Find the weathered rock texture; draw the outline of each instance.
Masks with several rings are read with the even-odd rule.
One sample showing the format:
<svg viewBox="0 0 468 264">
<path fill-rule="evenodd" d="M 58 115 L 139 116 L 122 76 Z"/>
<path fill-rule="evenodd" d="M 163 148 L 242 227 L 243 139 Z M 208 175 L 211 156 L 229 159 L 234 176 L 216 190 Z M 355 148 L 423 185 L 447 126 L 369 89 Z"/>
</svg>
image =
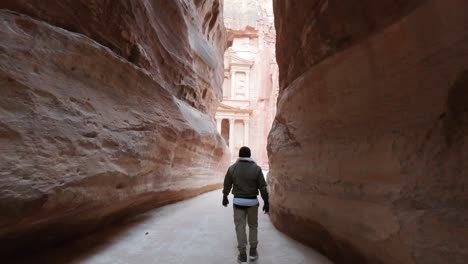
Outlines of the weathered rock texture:
<svg viewBox="0 0 468 264">
<path fill-rule="evenodd" d="M 277 57 L 280 70 L 280 90 L 277 116 L 269 137 L 270 174 L 269 179 L 272 192 L 272 220 L 279 229 L 320 249 L 338 263 L 468 263 L 468 166 L 468 12 L 468 0 L 386 1 L 297 1 L 275 0 L 274 5 L 277 34 Z"/>
<path fill-rule="evenodd" d="M 0 10 L 0 238 L 2 253 L 31 244 L 37 249 L 50 242 L 56 242 L 88 231 L 126 215 L 190 196 L 214 188 L 220 183 L 228 161 L 228 151 L 216 128 L 213 116 L 215 107 L 221 96 L 222 60 L 224 49 L 224 28 L 220 11 L 222 7 L 217 0 L 188 1 L 79 1 L 1 1 L 0 7 L 24 13 L 20 14 L 7 10 Z"/>
<path fill-rule="evenodd" d="M 148 70 L 151 75 L 157 79 L 160 85 L 171 90 L 174 95 L 200 110 L 214 113 L 220 96 L 220 90 L 211 88 L 221 87 L 223 79 L 222 71 L 224 44 L 225 40 L 223 20 L 220 14 L 222 7 L 219 0 L 178 0 L 174 1 L 158 0 L 119 0 L 115 1 L 107 0 L 6 0 L 0 2 L 0 8 L 12 10 L 25 14 L 72 32 L 77 32 L 85 35 L 102 45 L 110 48 L 113 52 L 139 67 Z"/>
</svg>

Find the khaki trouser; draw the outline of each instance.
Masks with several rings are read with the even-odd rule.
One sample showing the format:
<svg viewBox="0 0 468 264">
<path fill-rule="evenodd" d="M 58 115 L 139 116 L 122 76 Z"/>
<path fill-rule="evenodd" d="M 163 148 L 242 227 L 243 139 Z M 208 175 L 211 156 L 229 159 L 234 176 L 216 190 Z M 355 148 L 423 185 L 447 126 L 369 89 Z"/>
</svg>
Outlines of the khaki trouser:
<svg viewBox="0 0 468 264">
<path fill-rule="evenodd" d="M 259 205 L 241 209 L 234 206 L 234 220 L 237 238 L 239 251 L 242 252 L 246 250 L 247 243 L 246 228 L 246 223 L 248 223 L 249 229 L 249 243 L 251 248 L 254 247 L 256 248 L 258 243 L 258 211 Z"/>
</svg>

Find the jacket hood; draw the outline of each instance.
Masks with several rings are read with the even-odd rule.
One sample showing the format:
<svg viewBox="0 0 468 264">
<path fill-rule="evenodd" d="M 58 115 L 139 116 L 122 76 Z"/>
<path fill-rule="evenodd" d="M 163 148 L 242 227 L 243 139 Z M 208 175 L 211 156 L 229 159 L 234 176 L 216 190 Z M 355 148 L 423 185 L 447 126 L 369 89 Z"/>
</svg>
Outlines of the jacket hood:
<svg viewBox="0 0 468 264">
<path fill-rule="evenodd" d="M 239 157 L 237 160 L 237 162 L 241 161 L 245 161 L 255 163 L 257 162 L 253 161 L 255 160 L 249 157 L 248 158 L 246 157 Z"/>
</svg>

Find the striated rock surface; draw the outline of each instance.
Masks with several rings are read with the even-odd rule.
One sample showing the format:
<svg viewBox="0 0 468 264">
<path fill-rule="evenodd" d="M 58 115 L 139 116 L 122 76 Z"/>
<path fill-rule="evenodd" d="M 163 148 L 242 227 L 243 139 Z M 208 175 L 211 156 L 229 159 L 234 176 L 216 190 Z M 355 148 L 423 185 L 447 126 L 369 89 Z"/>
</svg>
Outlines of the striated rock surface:
<svg viewBox="0 0 468 264">
<path fill-rule="evenodd" d="M 225 143 L 217 132 L 213 116 L 215 107 L 221 96 L 222 58 L 224 47 L 224 29 L 218 1 L 69 1 L 1 1 L 0 8 L 8 8 L 25 14 L 0 9 L 0 235 L 1 253 L 8 253 L 15 249 L 29 246 L 38 249 L 47 244 L 59 242 L 116 220 L 123 216 L 191 196 L 217 187 L 222 179 L 229 157 Z"/>
<path fill-rule="evenodd" d="M 204 112 L 214 113 L 221 94 L 220 90 L 212 87 L 221 87 L 223 79 L 223 56 L 225 41 L 223 19 L 221 15 L 222 7 L 219 0 L 178 0 L 174 1 L 158 0 L 139 0 L 135 1 L 123 0 L 112 1 L 108 0 L 6 0 L 0 2 L 0 8 L 16 11 L 44 21 L 69 31 L 83 34 L 104 46 L 110 48 L 113 52 L 139 67 L 148 70 L 151 75 L 158 80 L 160 85 L 171 90 L 176 97 Z"/>
<path fill-rule="evenodd" d="M 468 166 L 468 7 L 468 2 L 463 0 L 391 1 L 297 1 L 275 0 L 274 5 L 277 34 L 277 56 L 280 72 L 280 90 L 277 115 L 269 139 L 270 175 L 272 221 L 280 230 L 314 246 L 329 256 L 337 263 L 425 263 L 468 263 Z"/>
</svg>

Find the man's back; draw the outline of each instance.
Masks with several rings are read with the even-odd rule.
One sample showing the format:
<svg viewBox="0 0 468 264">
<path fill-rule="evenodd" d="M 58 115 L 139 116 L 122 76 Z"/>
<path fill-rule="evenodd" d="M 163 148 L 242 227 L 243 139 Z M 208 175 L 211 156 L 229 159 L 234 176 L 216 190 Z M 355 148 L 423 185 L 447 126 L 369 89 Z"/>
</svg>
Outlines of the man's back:
<svg viewBox="0 0 468 264">
<path fill-rule="evenodd" d="M 259 190 L 263 191 L 263 188 L 266 192 L 266 184 L 261 168 L 254 162 L 250 160 L 244 160 L 240 159 L 229 168 L 225 178 L 224 191 L 223 191 L 225 195 L 228 195 L 232 185 L 232 193 L 237 197 L 255 197 L 259 194 Z"/>
</svg>

